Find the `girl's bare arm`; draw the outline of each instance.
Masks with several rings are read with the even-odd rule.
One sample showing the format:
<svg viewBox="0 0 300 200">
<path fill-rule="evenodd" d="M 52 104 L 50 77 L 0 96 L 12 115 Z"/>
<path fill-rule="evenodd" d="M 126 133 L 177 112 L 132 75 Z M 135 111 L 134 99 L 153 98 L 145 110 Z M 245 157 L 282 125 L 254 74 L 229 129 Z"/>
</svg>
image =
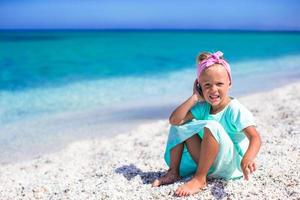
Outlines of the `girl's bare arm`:
<svg viewBox="0 0 300 200">
<path fill-rule="evenodd" d="M 198 85 L 198 81 L 197 78 L 194 82 L 193 91 L 193 95 L 190 97 L 178 107 L 175 109 L 169 118 L 169 123 L 173 125 L 179 125 L 183 124 L 188 121 L 192 120 L 194 118 L 190 111 L 191 108 L 199 101 L 204 101 L 204 99 L 202 95 L 201 88 L 199 94 L 199 89 L 196 88 L 201 86 Z"/>
<path fill-rule="evenodd" d="M 190 110 L 198 101 L 198 97 L 195 95 L 197 94 L 194 94 L 190 97 L 184 102 L 174 110 L 169 118 L 169 120 L 170 124 L 175 125 L 179 125 L 184 124 L 184 123 L 193 119 L 193 117 L 190 111 Z"/>
<path fill-rule="evenodd" d="M 254 126 L 250 126 L 246 128 L 245 127 L 244 132 L 249 140 L 249 145 L 247 150 L 241 162 L 241 168 L 242 168 L 245 179 L 248 180 L 249 178 L 248 176 L 256 170 L 256 165 L 254 161 L 255 158 L 259 151 L 261 144 L 261 139 L 259 134 L 256 130 Z"/>
</svg>

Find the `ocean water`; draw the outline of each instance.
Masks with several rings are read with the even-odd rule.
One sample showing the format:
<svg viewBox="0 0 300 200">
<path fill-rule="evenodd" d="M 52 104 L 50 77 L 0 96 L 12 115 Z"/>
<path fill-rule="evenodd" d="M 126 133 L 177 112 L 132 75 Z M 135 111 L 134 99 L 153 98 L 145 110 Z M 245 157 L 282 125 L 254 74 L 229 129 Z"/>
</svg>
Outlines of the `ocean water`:
<svg viewBox="0 0 300 200">
<path fill-rule="evenodd" d="M 0 31 L 0 151 L 6 151 L 8 156 L 19 151 L 38 154 L 59 145 L 64 146 L 65 142 L 80 138 L 112 135 L 129 129 L 147 120 L 165 119 L 175 106 L 190 95 L 195 77 L 195 57 L 201 51 L 223 51 L 225 57 L 231 65 L 233 73 L 233 82 L 232 95 L 237 96 L 271 89 L 300 79 L 300 32 L 231 32 L 171 31 Z M 80 133 L 79 128 L 101 124 L 103 130 L 84 131 Z M 1 160 L 8 160 L 2 156 Z"/>
</svg>

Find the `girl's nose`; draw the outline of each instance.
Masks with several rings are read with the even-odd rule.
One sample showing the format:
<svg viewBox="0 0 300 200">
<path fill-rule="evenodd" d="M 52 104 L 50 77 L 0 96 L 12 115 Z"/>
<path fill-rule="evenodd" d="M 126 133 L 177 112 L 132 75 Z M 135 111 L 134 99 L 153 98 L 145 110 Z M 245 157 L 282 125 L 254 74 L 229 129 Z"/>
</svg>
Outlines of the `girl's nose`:
<svg viewBox="0 0 300 200">
<path fill-rule="evenodd" d="M 211 90 L 213 91 L 217 91 L 217 86 L 216 85 L 212 85 Z"/>
</svg>

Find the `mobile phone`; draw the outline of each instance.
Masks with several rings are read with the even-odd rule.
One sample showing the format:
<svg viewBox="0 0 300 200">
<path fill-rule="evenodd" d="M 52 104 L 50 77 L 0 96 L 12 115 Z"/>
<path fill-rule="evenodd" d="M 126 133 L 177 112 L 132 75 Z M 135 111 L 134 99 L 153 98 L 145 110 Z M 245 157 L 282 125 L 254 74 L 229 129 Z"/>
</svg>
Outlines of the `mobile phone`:
<svg viewBox="0 0 300 200">
<path fill-rule="evenodd" d="M 197 90 L 201 97 L 202 95 L 203 97 L 202 90 L 200 84 L 197 84 L 196 87 Z"/>
</svg>

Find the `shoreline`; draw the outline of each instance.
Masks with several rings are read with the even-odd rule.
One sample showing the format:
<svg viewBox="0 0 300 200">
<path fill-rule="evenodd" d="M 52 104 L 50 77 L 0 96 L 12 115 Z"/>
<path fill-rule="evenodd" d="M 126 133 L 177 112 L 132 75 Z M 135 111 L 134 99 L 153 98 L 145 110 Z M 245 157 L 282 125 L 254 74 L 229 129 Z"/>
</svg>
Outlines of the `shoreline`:
<svg viewBox="0 0 300 200">
<path fill-rule="evenodd" d="M 140 125 L 134 130 L 107 138 L 76 141 L 61 150 L 27 161 L 0 165 L 0 199 L 7 199 L 54 199 L 142 199 L 178 199 L 173 196 L 173 192 L 183 181 L 157 188 L 152 188 L 150 183 L 157 177 L 164 173 L 167 167 L 163 159 L 164 150 L 168 132 L 169 125 L 167 120 L 158 120 L 158 121 Z M 208 179 L 208 189 L 193 196 L 198 199 L 218 199 L 222 198 L 239 199 L 297 199 L 300 195 L 300 172 L 295 169 L 300 169 L 300 148 L 298 143 L 300 138 L 300 81 L 266 92 L 257 93 L 237 98 L 241 103 L 248 107 L 256 119 L 257 129 L 261 135 L 263 144 L 257 159 L 258 169 L 248 182 L 241 179 L 228 182 L 216 179 Z"/>
</svg>

